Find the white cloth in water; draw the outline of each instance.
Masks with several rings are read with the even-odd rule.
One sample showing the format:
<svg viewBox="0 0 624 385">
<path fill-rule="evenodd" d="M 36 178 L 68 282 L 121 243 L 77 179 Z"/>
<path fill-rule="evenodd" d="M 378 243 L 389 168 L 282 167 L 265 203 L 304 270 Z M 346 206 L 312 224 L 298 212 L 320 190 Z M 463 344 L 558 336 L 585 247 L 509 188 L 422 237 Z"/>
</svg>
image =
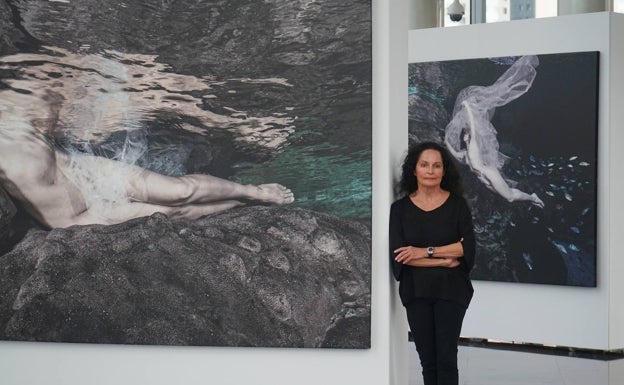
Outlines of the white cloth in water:
<svg viewBox="0 0 624 385">
<path fill-rule="evenodd" d="M 496 108 L 507 104 L 527 92 L 536 76 L 536 68 L 539 63 L 537 56 L 532 55 L 519 58 L 496 82 L 489 86 L 469 86 L 460 91 L 456 100 L 451 120 L 445 128 L 445 142 L 450 151 L 460 162 L 467 163 L 465 150 L 462 146 L 464 132 L 470 132 L 469 125 L 470 123 L 466 105 L 470 106 L 474 123 L 474 134 L 471 140 L 475 140 L 481 152 L 482 161 L 485 166 L 494 168 L 500 171 L 508 157 L 500 152 L 496 129 L 490 122 Z"/>
</svg>

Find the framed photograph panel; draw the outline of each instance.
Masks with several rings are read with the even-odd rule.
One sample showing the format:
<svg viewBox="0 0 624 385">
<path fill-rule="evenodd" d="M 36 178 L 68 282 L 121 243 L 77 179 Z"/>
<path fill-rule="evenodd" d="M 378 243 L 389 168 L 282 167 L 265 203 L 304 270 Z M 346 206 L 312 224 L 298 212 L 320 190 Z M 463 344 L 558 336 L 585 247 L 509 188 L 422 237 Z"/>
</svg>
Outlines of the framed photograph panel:
<svg viewBox="0 0 624 385">
<path fill-rule="evenodd" d="M 595 287 L 596 283 L 596 213 L 599 52 L 574 52 L 504 57 L 496 57 L 409 64 L 409 141 L 436 141 L 445 144 L 453 154 L 463 172 L 466 194 L 472 209 L 478 244 L 476 262 L 471 278 L 482 280 Z"/>
</svg>

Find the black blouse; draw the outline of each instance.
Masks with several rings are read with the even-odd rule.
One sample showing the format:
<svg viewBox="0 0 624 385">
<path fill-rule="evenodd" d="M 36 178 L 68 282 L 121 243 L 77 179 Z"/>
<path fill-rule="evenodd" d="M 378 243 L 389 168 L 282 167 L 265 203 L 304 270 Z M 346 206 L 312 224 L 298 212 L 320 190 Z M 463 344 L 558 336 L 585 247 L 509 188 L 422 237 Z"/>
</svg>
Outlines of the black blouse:
<svg viewBox="0 0 624 385">
<path fill-rule="evenodd" d="M 390 246 L 390 256 L 394 277 L 400 282 L 399 291 L 401 301 L 405 305 L 415 298 L 433 298 L 449 300 L 468 306 L 472 297 L 473 289 L 469 276 L 470 271 L 473 267 L 475 254 L 475 240 L 470 209 L 463 197 L 450 194 L 447 200 L 439 207 L 430 211 L 425 211 L 416 206 L 407 196 L 394 202 L 391 207 L 389 232 Z M 461 240 L 464 253 L 463 257 L 459 259 L 460 265 L 454 268 L 442 267 L 415 267 L 395 262 L 395 255 L 393 250 L 403 246 L 413 246 L 417 247 L 440 246 L 451 244 Z"/>
</svg>

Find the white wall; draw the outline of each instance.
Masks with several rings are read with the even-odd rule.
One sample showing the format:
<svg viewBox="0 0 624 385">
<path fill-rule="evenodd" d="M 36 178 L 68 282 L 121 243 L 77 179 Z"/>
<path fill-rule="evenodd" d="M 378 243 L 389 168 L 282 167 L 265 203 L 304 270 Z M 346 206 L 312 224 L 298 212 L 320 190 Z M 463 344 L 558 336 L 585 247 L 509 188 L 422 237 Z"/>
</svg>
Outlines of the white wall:
<svg viewBox="0 0 624 385">
<path fill-rule="evenodd" d="M 397 91 L 405 89 L 407 46 L 407 0 L 373 0 L 373 197 L 372 328 L 372 348 L 364 350 L 299 349 L 133 346 L 46 343 L 0 342 L 0 383 L 4 385 L 59 384 L 67 385 L 132 384 L 168 385 L 172 384 L 265 385 L 317 385 L 321 384 L 362 385 L 407 384 L 406 370 L 407 328 L 404 321 L 403 309 L 397 303 L 395 291 L 391 285 L 387 249 L 387 222 L 391 194 L 392 164 L 388 149 L 403 144 L 396 136 L 407 127 L 406 117 L 407 97 L 405 92 Z"/>
<path fill-rule="evenodd" d="M 385 39 L 379 39 L 379 44 L 374 51 L 380 54 L 374 58 L 373 68 L 377 68 L 383 76 L 378 76 L 374 71 L 374 94 L 376 98 L 373 104 L 374 129 L 373 144 L 373 186 L 379 188 L 373 190 L 373 245 L 377 243 L 380 247 L 373 250 L 373 261 L 378 263 L 379 269 L 373 268 L 373 278 L 377 274 L 382 276 L 383 282 L 388 291 L 390 322 L 390 343 L 391 385 L 406 385 L 408 380 L 407 371 L 408 328 L 404 309 L 398 295 L 398 286 L 390 272 L 388 230 L 390 205 L 393 199 L 392 187 L 396 172 L 396 167 L 402 154 L 408 147 L 403 133 L 407 130 L 407 94 L 406 90 L 407 68 L 407 30 L 408 0 L 391 0 L 389 23 Z M 374 310 L 379 311 L 389 313 L 386 308 Z"/>
<path fill-rule="evenodd" d="M 597 288 L 589 288 L 479 281 L 474 281 L 475 295 L 467 314 L 462 336 L 530 343 L 549 344 L 586 348 L 610 350 L 624 347 L 622 326 L 623 320 L 622 294 L 624 290 L 622 276 L 624 263 L 622 259 L 621 213 L 624 213 L 624 203 L 619 192 L 623 190 L 622 168 L 617 166 L 623 164 L 624 151 L 618 148 L 624 143 L 624 133 L 621 129 L 622 115 L 622 70 L 622 50 L 610 37 L 620 39 L 622 35 L 621 16 L 607 13 L 595 13 L 499 23 L 473 25 L 454 28 L 413 30 L 409 32 L 408 63 L 530 54 L 540 54 L 582 51 L 600 51 L 599 111 L 598 234 L 597 267 L 598 281 Z M 617 99 L 619 108 L 614 104 Z"/>
<path fill-rule="evenodd" d="M 611 235 L 609 245 L 610 262 L 609 267 L 609 279 L 611 284 L 609 322 L 609 348 L 624 348 L 624 258 L 622 240 L 624 226 L 621 213 L 624 213 L 624 201 L 621 196 L 624 189 L 624 162 L 622 162 L 624 141 L 624 93 L 624 42 L 624 14 L 612 14 L 610 29 L 611 44 L 610 42 L 611 63 L 609 75 L 610 91 L 608 102 L 610 106 L 610 117 L 609 124 L 610 128 L 609 153 L 613 154 L 611 160 L 612 164 L 620 167 L 610 167 L 608 176 L 610 187 L 609 216 L 608 229 Z"/>
</svg>

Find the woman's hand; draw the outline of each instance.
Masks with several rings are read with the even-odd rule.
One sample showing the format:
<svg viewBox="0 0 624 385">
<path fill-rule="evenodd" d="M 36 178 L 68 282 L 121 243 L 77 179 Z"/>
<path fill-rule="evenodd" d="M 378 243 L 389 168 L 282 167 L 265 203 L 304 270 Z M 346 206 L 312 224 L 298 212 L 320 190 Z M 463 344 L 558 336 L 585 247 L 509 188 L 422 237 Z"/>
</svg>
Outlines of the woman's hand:
<svg viewBox="0 0 624 385">
<path fill-rule="evenodd" d="M 460 262 L 457 260 L 459 259 L 451 258 L 443 258 L 441 259 L 445 262 L 444 267 L 452 268 L 456 267 L 460 265 Z"/>
<path fill-rule="evenodd" d="M 399 263 L 406 264 L 411 261 L 419 259 L 426 258 L 428 255 L 425 248 L 421 248 L 410 246 L 405 246 L 394 250 L 395 255 L 395 261 Z"/>
</svg>

